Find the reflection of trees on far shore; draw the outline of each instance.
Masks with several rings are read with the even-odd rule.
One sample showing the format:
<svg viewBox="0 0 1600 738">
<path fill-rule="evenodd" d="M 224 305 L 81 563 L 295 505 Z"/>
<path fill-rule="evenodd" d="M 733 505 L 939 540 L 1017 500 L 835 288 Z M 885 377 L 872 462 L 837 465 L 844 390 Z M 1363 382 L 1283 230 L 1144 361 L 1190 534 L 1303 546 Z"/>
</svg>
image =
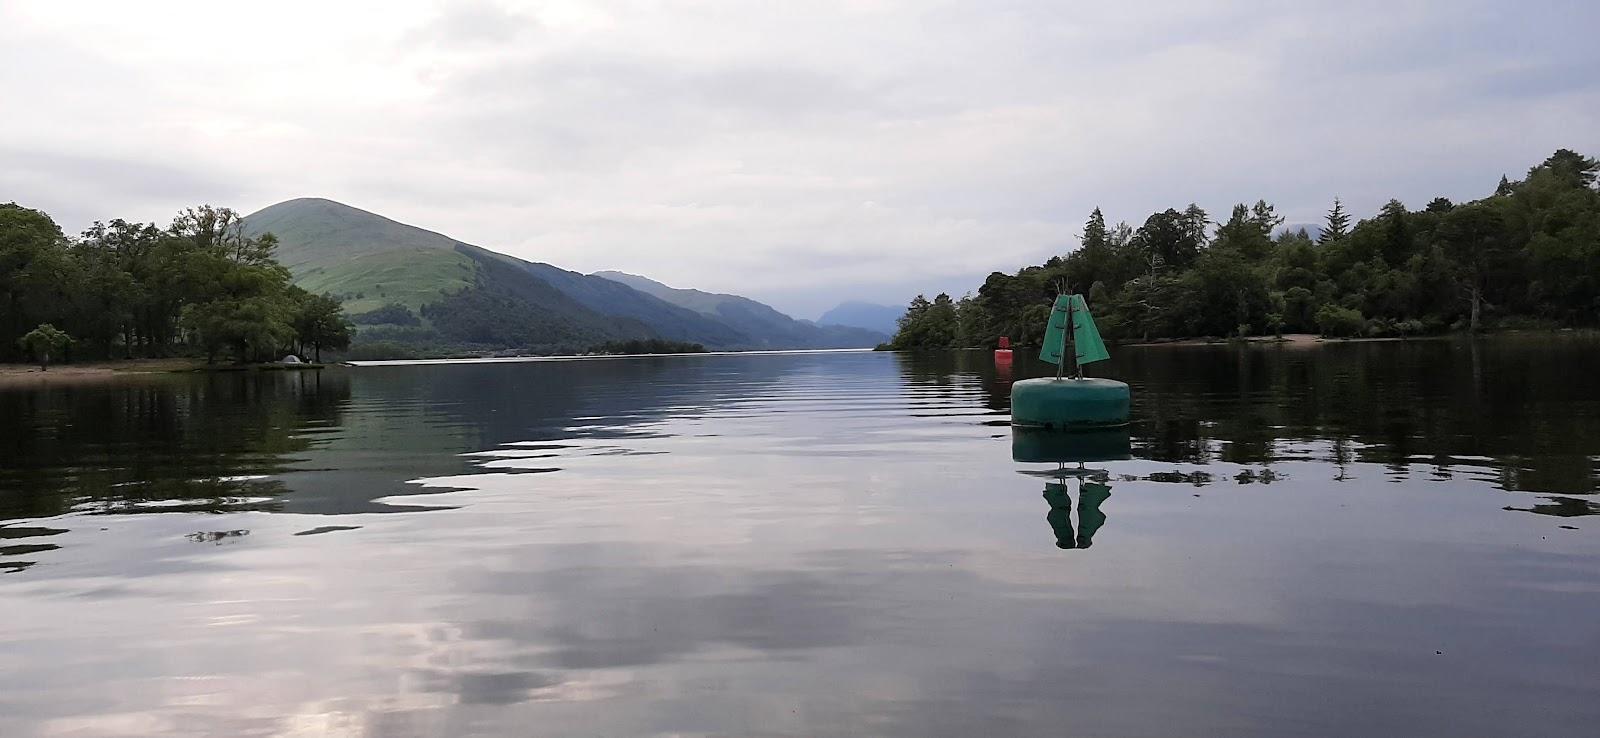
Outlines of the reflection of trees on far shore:
<svg viewBox="0 0 1600 738">
<path fill-rule="evenodd" d="M 1580 334 L 1326 344 L 1307 347 L 1216 345 L 1127 347 L 1113 351 L 1112 361 L 1096 365 L 1099 374 L 1128 382 L 1133 391 L 1132 453 L 1140 459 L 1198 465 L 1220 462 L 1253 466 L 1254 482 L 1282 472 L 1281 461 L 1305 460 L 1329 463 L 1337 480 L 1367 477 L 1356 465 L 1378 465 L 1389 480 L 1421 475 L 1428 479 L 1448 479 L 1458 470 L 1488 470 L 1497 488 L 1577 499 L 1600 492 L 1600 425 L 1591 421 L 1600 411 L 1600 374 L 1573 370 L 1600 356 L 1600 337 Z M 938 379 L 938 374 L 969 375 L 984 386 L 983 404 L 994 411 L 1009 411 L 1010 378 L 1001 379 L 986 352 L 902 355 L 901 372 L 919 382 L 956 384 L 959 378 Z M 1017 379 L 1047 374 L 1052 368 L 1019 352 L 1010 373 Z M 1534 512 L 1554 514 L 1555 503 L 1531 506 Z"/>
</svg>

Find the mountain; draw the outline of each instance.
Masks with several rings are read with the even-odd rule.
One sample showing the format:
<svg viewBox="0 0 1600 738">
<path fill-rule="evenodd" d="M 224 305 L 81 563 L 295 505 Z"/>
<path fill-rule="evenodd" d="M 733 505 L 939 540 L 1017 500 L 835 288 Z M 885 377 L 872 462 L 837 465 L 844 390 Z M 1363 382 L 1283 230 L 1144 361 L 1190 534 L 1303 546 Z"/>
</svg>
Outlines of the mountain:
<svg viewBox="0 0 1600 738">
<path fill-rule="evenodd" d="M 794 319 L 765 304 L 741 296 L 672 287 L 641 276 L 615 271 L 602 271 L 594 274 L 714 319 L 735 329 L 754 340 L 756 345 L 763 348 L 853 348 L 872 347 L 889 339 L 888 333 L 838 325 L 820 325 L 807 321 Z"/>
<path fill-rule="evenodd" d="M 385 323 L 377 326 L 364 326 L 361 334 L 450 347 L 515 348 L 542 351 L 573 351 L 606 341 L 653 338 L 700 343 L 710 348 L 749 348 L 757 342 L 727 324 L 615 282 L 505 255 L 327 199 L 301 198 L 272 205 L 244 218 L 244 233 L 254 237 L 271 231 L 279 240 L 277 255 L 300 286 L 315 293 L 331 293 L 345 301 L 346 310 L 360 323 Z M 389 315 L 420 315 L 396 324 Z"/>
<path fill-rule="evenodd" d="M 897 323 L 898 319 L 905 314 L 905 308 L 854 301 L 848 301 L 838 305 L 824 313 L 819 319 L 818 323 L 862 328 L 893 335 L 898 328 Z"/>
</svg>

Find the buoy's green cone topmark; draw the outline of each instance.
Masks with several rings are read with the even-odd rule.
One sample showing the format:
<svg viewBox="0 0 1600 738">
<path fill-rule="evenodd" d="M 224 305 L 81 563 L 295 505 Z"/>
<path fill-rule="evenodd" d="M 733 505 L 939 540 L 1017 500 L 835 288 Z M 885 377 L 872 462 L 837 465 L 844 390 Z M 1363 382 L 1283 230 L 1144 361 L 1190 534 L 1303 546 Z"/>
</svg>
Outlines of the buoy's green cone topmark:
<svg viewBox="0 0 1600 738">
<path fill-rule="evenodd" d="M 1081 295 L 1063 294 L 1057 298 L 1049 319 L 1040 356 L 1041 360 L 1059 365 L 1057 377 L 1050 379 L 1032 379 L 1015 382 L 1012 387 L 1012 424 L 1063 430 L 1109 427 L 1127 424 L 1129 417 L 1130 393 L 1125 383 L 1107 379 L 1082 377 L 1082 365 L 1107 359 L 1109 355 Z M 1072 357 L 1072 376 L 1065 376 L 1068 356 Z"/>
</svg>

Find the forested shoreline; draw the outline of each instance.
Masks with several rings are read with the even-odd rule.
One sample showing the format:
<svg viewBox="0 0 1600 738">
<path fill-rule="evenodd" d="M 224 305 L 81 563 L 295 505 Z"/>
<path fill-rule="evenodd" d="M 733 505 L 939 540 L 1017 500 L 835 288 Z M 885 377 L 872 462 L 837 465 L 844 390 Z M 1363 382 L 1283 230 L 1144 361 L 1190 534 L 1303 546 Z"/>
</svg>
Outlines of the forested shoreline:
<svg viewBox="0 0 1600 738">
<path fill-rule="evenodd" d="M 276 240 L 271 234 L 245 237 L 237 212 L 207 205 L 184 210 L 165 228 L 120 219 L 95 223 L 79 237 L 69 238 L 46 213 L 9 203 L 0 205 L 0 362 L 37 359 L 38 347 L 48 340 L 56 357 L 76 360 L 202 356 L 211 362 L 224 357 L 239 362 L 272 360 L 291 352 L 320 358 L 320 350 L 347 348 L 353 331 L 337 299 L 310 293 L 291 284 L 289 272 L 273 258 Z"/>
<path fill-rule="evenodd" d="M 1022 345 L 1038 345 L 1054 298 L 1059 291 L 1085 292 L 1102 334 L 1115 339 L 1234 337 L 1292 332 L 1344 337 L 1418 335 L 1503 328 L 1593 327 L 1600 324 L 1600 193 L 1596 189 L 1597 160 L 1562 148 L 1517 182 L 1504 177 L 1487 197 L 1460 205 L 1440 196 L 1415 212 L 1393 199 L 1376 214 L 1355 224 L 1336 198 L 1316 239 L 1302 229 L 1275 235 L 1284 221 L 1266 201 L 1236 205 L 1227 220 L 1216 224 L 1198 205 L 1151 214 L 1138 229 L 1123 222 L 1110 227 L 1097 207 L 1087 219 L 1078 250 L 1011 274 L 993 272 L 976 293 L 956 300 L 942 293 L 931 301 L 920 295 L 910 303 L 889 349 L 988 347 L 1003 335 Z"/>
</svg>

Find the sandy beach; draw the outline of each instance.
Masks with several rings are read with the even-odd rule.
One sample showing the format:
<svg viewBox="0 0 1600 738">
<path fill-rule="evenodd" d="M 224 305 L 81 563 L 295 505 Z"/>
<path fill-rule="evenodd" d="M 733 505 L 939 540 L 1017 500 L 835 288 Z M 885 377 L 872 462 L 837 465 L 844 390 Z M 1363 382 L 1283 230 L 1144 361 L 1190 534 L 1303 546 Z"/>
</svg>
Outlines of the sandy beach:
<svg viewBox="0 0 1600 738">
<path fill-rule="evenodd" d="M 185 358 L 148 359 L 57 364 L 42 372 L 37 364 L 0 364 L 0 388 L 8 387 L 99 382 L 126 378 L 195 370 L 205 367 L 203 360 Z"/>
</svg>

